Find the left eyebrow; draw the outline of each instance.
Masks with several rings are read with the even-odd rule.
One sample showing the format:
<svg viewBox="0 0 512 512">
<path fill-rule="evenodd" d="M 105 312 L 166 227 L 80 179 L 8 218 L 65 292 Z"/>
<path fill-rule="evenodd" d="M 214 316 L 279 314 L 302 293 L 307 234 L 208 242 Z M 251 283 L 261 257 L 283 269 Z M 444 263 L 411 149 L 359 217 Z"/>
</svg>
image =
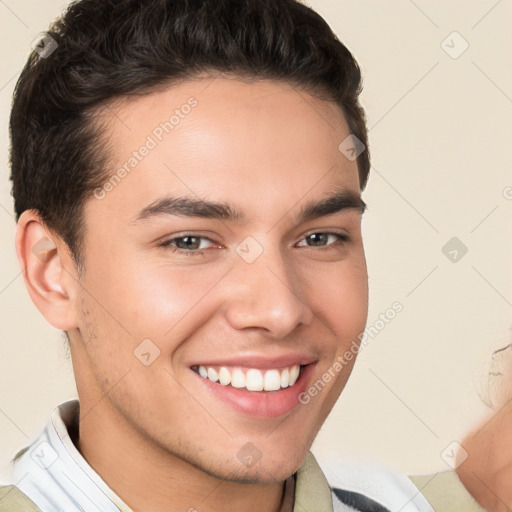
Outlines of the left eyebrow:
<svg viewBox="0 0 512 512">
<path fill-rule="evenodd" d="M 176 197 L 166 196 L 154 201 L 139 212 L 131 223 L 136 223 L 156 217 L 166 215 L 185 217 L 194 217 L 236 222 L 240 222 L 246 219 L 245 214 L 237 208 L 226 203 L 211 202 L 186 196 Z M 346 210 L 358 210 L 362 215 L 367 207 L 363 200 L 355 193 L 344 188 L 334 194 L 319 201 L 310 201 L 303 206 L 298 216 L 298 222 L 301 223 L 321 217 L 331 215 Z"/>
<path fill-rule="evenodd" d="M 298 217 L 300 223 L 315 219 L 321 217 L 331 215 L 346 210 L 355 210 L 359 211 L 361 215 L 365 212 L 367 206 L 360 196 L 356 195 L 354 192 L 344 189 L 342 189 L 330 196 L 320 201 L 312 201 L 303 206 Z"/>
</svg>

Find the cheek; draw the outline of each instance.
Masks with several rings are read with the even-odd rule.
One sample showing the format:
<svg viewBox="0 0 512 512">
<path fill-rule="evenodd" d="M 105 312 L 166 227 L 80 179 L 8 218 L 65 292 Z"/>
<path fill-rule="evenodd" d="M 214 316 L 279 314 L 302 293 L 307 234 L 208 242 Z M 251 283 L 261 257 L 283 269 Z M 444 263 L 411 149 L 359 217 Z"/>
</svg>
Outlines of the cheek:
<svg viewBox="0 0 512 512">
<path fill-rule="evenodd" d="M 180 266 L 167 264 L 163 261 L 127 254 L 124 258 L 112 257 L 113 251 L 105 252 L 89 258 L 88 277 L 85 285 L 93 300 L 101 306 L 98 312 L 105 329 L 118 334 L 113 337 L 122 340 L 128 338 L 131 352 L 143 340 L 148 338 L 154 341 L 162 351 L 171 352 L 198 327 L 208 322 L 215 314 L 222 300 L 229 300 L 223 290 L 223 278 L 233 279 L 228 273 L 231 267 L 229 261 L 215 264 L 194 264 L 184 261 Z M 315 262 L 309 265 L 297 265 L 293 273 L 298 297 L 333 331 L 340 344 L 362 331 L 366 320 L 368 298 L 366 266 L 362 247 L 353 251 L 347 259 L 335 262 Z"/>
<path fill-rule="evenodd" d="M 334 263 L 331 269 L 321 268 L 317 272 L 309 271 L 306 280 L 306 289 L 309 290 L 310 304 L 314 304 L 315 312 L 328 325 L 334 330 L 338 338 L 345 339 L 363 330 L 366 322 L 368 307 L 368 278 L 364 257 L 356 258 Z"/>
<path fill-rule="evenodd" d="M 221 280 L 226 271 L 225 267 L 204 265 L 174 266 L 148 259 L 134 257 L 112 262 L 106 254 L 104 258 L 95 258 L 94 262 L 102 261 L 102 264 L 95 264 L 91 267 L 87 287 L 111 318 L 106 319 L 114 330 L 125 330 L 135 339 L 155 338 L 161 340 L 175 338 L 186 323 L 189 315 L 196 316 L 199 312 L 205 318 L 213 312 L 206 307 L 207 301 L 203 300 L 209 292 Z"/>
</svg>

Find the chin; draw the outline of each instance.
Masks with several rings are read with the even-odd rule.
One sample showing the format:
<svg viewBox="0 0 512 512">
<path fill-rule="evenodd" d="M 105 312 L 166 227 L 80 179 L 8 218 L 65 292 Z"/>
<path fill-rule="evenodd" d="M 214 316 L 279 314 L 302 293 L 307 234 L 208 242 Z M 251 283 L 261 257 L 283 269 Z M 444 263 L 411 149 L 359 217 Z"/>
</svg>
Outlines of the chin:
<svg viewBox="0 0 512 512">
<path fill-rule="evenodd" d="M 282 466 L 274 468 L 261 465 L 257 467 L 241 470 L 237 468 L 231 473 L 224 475 L 216 475 L 218 478 L 240 484 L 273 484 L 285 481 L 288 478 L 295 472 L 297 468 L 284 469 Z"/>
<path fill-rule="evenodd" d="M 196 468 L 218 479 L 241 484 L 272 484 L 284 481 L 297 471 L 306 456 L 307 451 L 302 457 L 290 457 L 290 454 L 284 454 L 280 460 L 274 459 L 265 461 L 264 457 L 254 462 L 250 461 L 245 465 L 236 457 L 223 461 L 220 457 L 216 460 L 202 461 L 197 464 L 192 463 Z"/>
</svg>

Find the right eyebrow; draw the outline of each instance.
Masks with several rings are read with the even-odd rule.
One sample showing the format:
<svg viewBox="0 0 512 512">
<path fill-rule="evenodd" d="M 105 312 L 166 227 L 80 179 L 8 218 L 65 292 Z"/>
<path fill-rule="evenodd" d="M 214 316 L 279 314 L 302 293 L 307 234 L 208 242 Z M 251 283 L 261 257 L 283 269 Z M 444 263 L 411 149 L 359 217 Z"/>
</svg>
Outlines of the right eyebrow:
<svg viewBox="0 0 512 512">
<path fill-rule="evenodd" d="M 239 210 L 228 204 L 219 202 L 211 202 L 184 196 L 178 197 L 165 196 L 153 202 L 144 208 L 137 214 L 132 223 L 137 223 L 151 218 L 157 216 L 168 215 L 188 217 L 197 217 L 238 222 L 245 220 L 245 214 Z"/>
</svg>

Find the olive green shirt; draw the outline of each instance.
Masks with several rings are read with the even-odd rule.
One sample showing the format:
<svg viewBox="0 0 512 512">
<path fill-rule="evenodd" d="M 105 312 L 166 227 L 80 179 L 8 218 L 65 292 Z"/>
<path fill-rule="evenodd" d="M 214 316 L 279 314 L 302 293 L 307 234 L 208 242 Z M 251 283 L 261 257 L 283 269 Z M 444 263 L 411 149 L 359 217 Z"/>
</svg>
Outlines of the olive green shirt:
<svg viewBox="0 0 512 512">
<path fill-rule="evenodd" d="M 463 485 L 455 471 L 450 470 L 429 475 L 409 476 L 410 480 L 415 484 L 436 512 L 485 512 L 485 510 L 472 496 Z"/>
</svg>

